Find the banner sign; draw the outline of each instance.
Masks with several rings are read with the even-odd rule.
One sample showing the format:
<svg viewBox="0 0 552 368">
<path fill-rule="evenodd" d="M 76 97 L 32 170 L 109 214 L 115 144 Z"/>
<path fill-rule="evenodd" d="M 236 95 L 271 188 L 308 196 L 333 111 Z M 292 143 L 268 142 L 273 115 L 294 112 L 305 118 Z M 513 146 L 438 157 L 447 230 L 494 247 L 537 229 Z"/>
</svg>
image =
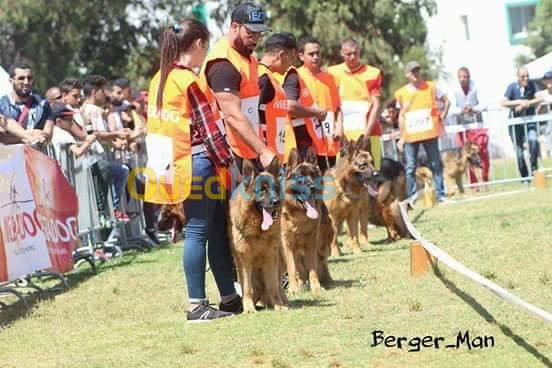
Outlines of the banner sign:
<svg viewBox="0 0 552 368">
<path fill-rule="evenodd" d="M 73 269 L 72 253 L 76 241 L 78 204 L 75 192 L 66 179 L 56 161 L 27 146 L 21 145 L 0 146 L 0 282 L 13 280 L 39 270 L 46 270 L 63 274 Z"/>
</svg>

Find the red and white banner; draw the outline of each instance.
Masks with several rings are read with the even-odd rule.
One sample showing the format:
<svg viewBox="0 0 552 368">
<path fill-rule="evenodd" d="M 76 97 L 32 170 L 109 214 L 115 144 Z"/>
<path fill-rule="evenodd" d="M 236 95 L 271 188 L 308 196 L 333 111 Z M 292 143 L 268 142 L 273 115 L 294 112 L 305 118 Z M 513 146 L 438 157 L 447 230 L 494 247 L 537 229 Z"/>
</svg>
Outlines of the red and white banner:
<svg viewBox="0 0 552 368">
<path fill-rule="evenodd" d="M 72 253 L 76 242 L 78 203 L 75 192 L 66 179 L 56 161 L 37 151 L 22 145 L 0 147 L 0 282 L 12 280 L 38 270 L 46 270 L 63 273 L 73 269 Z"/>
</svg>

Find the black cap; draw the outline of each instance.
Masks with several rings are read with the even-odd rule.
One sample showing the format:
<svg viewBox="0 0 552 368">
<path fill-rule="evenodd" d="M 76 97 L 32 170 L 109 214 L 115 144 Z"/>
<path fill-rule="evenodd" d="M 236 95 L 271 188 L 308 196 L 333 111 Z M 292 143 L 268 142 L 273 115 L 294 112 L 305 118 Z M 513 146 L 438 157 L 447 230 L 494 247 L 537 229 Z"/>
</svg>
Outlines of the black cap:
<svg viewBox="0 0 552 368">
<path fill-rule="evenodd" d="M 75 111 L 65 104 L 61 103 L 57 103 L 51 106 L 52 114 L 54 119 L 58 119 L 58 118 L 66 120 L 72 120 L 75 113 Z"/>
<path fill-rule="evenodd" d="M 242 24 L 252 32 L 260 32 L 271 31 L 265 24 L 265 16 L 264 11 L 261 7 L 254 4 L 255 3 L 248 2 L 238 5 L 234 10 L 231 15 L 231 21 L 236 22 Z"/>
<path fill-rule="evenodd" d="M 282 48 L 289 50 L 293 49 L 297 49 L 297 43 L 296 39 L 294 35 L 288 32 L 281 32 L 279 33 L 275 33 L 271 35 L 266 40 L 264 44 L 264 48 L 265 52 L 270 52 L 270 51 Z"/>
<path fill-rule="evenodd" d="M 119 105 L 114 107 L 117 112 L 122 112 L 127 111 L 130 109 L 135 109 L 135 106 L 128 101 L 126 100 L 125 100 Z"/>
<path fill-rule="evenodd" d="M 552 79 L 552 70 L 550 70 L 546 72 L 545 73 L 543 77 L 543 79 Z"/>
</svg>

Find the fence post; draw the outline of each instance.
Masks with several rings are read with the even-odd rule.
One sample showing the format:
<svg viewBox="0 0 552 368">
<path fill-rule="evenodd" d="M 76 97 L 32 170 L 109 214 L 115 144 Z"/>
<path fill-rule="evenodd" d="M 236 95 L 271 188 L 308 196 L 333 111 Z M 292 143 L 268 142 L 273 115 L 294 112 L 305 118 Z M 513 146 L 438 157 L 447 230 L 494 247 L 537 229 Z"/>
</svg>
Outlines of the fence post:
<svg viewBox="0 0 552 368">
<path fill-rule="evenodd" d="M 546 189 L 547 185 L 547 179 L 546 172 L 543 170 L 537 170 L 534 175 L 534 183 L 536 188 L 542 189 Z"/>
<path fill-rule="evenodd" d="M 411 241 L 410 254 L 411 261 L 410 264 L 410 272 L 411 276 L 415 277 L 420 276 L 426 274 L 432 265 L 436 265 L 437 260 L 428 253 L 423 247 L 419 241 Z"/>
</svg>

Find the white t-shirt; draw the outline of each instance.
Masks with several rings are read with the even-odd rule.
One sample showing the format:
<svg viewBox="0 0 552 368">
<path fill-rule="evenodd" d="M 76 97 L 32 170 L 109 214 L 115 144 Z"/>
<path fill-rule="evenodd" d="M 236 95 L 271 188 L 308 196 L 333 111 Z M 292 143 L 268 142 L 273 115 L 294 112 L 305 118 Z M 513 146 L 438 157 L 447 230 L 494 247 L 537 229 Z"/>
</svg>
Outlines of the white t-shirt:
<svg viewBox="0 0 552 368">
<path fill-rule="evenodd" d="M 54 126 L 51 142 L 52 146 L 53 146 L 56 159 L 59 163 L 61 160 L 61 153 L 67 150 L 70 145 L 77 143 L 73 136 L 68 132 L 56 126 Z"/>
<path fill-rule="evenodd" d="M 552 93 L 551 93 L 546 89 L 540 91 L 536 93 L 535 97 L 538 98 L 542 99 L 545 106 L 545 112 L 548 113 L 552 112 Z"/>
<path fill-rule="evenodd" d="M 86 103 L 81 107 L 81 113 L 85 124 L 85 128 L 87 132 L 92 130 L 101 132 L 108 131 L 108 126 L 103 116 L 103 109 L 95 105 Z M 90 166 L 99 160 L 104 159 L 104 153 L 105 151 L 103 147 L 100 143 L 96 141 L 92 145 L 89 150 L 87 156 L 87 161 L 86 166 Z"/>
</svg>

